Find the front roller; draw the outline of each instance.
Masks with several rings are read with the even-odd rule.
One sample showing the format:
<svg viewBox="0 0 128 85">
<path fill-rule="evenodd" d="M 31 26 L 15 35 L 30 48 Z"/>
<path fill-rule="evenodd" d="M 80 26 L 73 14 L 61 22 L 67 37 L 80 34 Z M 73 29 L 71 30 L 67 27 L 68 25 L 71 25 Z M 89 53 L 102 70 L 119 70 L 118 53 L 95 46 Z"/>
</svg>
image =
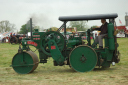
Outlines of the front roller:
<svg viewBox="0 0 128 85">
<path fill-rule="evenodd" d="M 37 67 L 39 62 L 37 55 L 31 51 L 23 51 L 22 53 L 18 53 L 13 57 L 12 62 L 12 66 L 15 71 L 20 74 L 25 74 L 33 72 Z"/>
<path fill-rule="evenodd" d="M 82 72 L 86 72 L 90 71 L 94 69 L 97 63 L 97 55 L 95 51 L 96 50 L 92 50 L 94 49 L 88 46 L 82 45 L 80 45 L 78 46 L 72 50 L 71 54 L 70 52 L 69 61 L 71 66 L 75 71 Z"/>
</svg>

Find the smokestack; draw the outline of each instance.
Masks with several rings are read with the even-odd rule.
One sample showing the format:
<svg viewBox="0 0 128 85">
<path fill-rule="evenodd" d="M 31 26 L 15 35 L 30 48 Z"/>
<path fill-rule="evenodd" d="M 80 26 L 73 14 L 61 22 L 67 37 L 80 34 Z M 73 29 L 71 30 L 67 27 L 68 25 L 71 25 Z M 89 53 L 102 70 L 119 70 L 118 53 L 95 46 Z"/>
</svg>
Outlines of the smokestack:
<svg viewBox="0 0 128 85">
<path fill-rule="evenodd" d="M 30 23 L 31 35 L 31 41 L 32 39 L 32 18 L 30 18 Z"/>
</svg>

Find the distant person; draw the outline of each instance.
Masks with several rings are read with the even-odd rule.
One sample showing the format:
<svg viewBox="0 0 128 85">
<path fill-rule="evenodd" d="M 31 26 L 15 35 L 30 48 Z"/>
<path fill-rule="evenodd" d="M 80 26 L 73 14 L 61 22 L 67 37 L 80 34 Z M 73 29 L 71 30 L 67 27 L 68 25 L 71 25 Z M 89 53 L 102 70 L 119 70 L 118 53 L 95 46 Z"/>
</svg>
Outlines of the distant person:
<svg viewBox="0 0 128 85">
<path fill-rule="evenodd" d="M 92 45 L 92 46 L 94 49 L 96 45 L 99 44 L 99 48 L 102 49 L 103 47 L 103 40 L 102 42 L 103 37 L 107 35 L 108 31 L 107 27 L 108 23 L 107 24 L 106 19 L 101 19 L 101 22 L 102 24 L 100 28 L 94 28 L 91 30 L 96 30 L 101 31 L 98 36 L 96 36 L 93 44 Z"/>
<path fill-rule="evenodd" d="M 10 39 L 12 37 L 12 33 L 10 33 Z"/>
<path fill-rule="evenodd" d="M 125 36 L 126 38 L 126 31 L 124 31 Z"/>
<path fill-rule="evenodd" d="M 10 36 L 8 34 L 8 41 L 10 44 Z"/>
<path fill-rule="evenodd" d="M 126 31 L 126 37 L 128 37 L 128 31 Z"/>
<path fill-rule="evenodd" d="M 6 38 L 4 37 L 2 40 L 3 44 L 4 43 L 6 42 Z"/>
<path fill-rule="evenodd" d="M 12 35 L 15 36 L 15 33 Z"/>
</svg>

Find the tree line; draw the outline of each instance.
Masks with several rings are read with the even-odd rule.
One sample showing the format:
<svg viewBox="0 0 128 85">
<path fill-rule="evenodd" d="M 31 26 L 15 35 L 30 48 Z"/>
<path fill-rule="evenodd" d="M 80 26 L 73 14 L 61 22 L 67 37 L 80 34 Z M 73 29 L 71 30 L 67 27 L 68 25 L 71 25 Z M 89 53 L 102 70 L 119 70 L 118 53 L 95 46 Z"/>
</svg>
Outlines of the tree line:
<svg viewBox="0 0 128 85">
<path fill-rule="evenodd" d="M 68 28 L 72 28 L 73 27 L 77 28 L 77 31 L 86 31 L 88 29 L 87 22 L 85 21 L 70 21 L 69 24 L 70 25 L 66 27 Z M 15 24 L 10 23 L 8 20 L 3 20 L 5 21 L 0 21 L 0 32 L 14 31 L 16 29 Z M 28 28 L 27 24 L 25 24 L 21 26 L 19 33 L 22 34 L 27 34 L 25 33 L 30 32 L 30 27 Z M 41 29 L 40 26 L 33 26 L 32 29 L 33 32 L 34 30 L 35 29 Z M 52 27 L 48 29 L 54 28 L 54 29 L 58 27 Z"/>
<path fill-rule="evenodd" d="M 15 24 L 10 23 L 8 20 L 2 20 L 4 21 L 0 21 L 0 32 L 5 32 L 14 31 L 16 29 Z"/>
</svg>

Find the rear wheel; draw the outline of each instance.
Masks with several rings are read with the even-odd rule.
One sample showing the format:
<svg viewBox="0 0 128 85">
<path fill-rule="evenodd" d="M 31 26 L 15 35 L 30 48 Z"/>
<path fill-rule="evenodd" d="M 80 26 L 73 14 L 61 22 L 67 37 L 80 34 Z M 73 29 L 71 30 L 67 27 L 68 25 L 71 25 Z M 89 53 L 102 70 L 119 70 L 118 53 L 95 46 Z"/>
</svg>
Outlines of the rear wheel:
<svg viewBox="0 0 128 85">
<path fill-rule="evenodd" d="M 82 45 L 78 46 L 72 50 L 72 53 L 71 51 L 69 59 L 71 67 L 75 70 L 79 72 L 86 72 L 90 71 L 94 69 L 97 63 L 97 55 L 95 51 L 96 50 L 92 50 L 94 49 L 88 46 Z"/>
</svg>

